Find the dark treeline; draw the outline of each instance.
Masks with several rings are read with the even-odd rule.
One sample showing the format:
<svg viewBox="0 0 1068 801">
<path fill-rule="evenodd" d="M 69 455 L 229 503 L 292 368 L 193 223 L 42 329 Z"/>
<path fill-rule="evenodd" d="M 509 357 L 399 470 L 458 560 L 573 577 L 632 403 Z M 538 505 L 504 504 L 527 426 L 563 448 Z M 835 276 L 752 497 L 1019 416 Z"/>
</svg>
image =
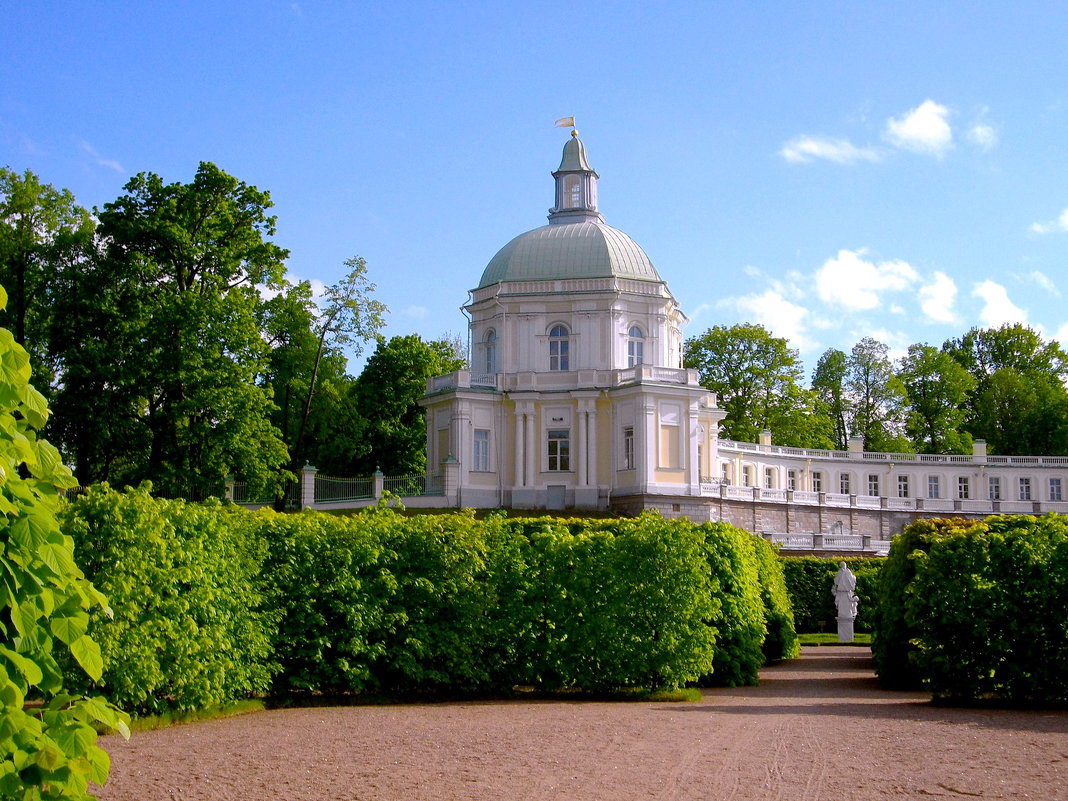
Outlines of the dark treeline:
<svg viewBox="0 0 1068 801">
<path fill-rule="evenodd" d="M 936 453 L 969 453 L 975 440 L 986 440 L 990 454 L 1062 455 L 1068 452 L 1068 357 L 1059 345 L 1022 324 L 1006 324 L 999 328 L 973 329 L 936 347 L 921 342 L 910 346 L 902 359 L 890 359 L 888 346 L 866 336 L 848 352 L 830 348 L 820 358 L 807 387 L 797 350 L 759 325 L 717 326 L 685 342 L 685 366 L 699 370 L 703 385 L 718 393 L 719 405 L 729 412 L 720 429 L 723 437 L 754 442 L 762 429 L 771 429 L 776 445 L 844 450 L 850 437 L 860 437 L 868 451 Z"/>
<path fill-rule="evenodd" d="M 30 353 L 35 383 L 54 410 L 44 435 L 59 447 L 82 483 L 137 484 L 149 478 L 162 493 L 195 497 L 217 492 L 227 474 L 246 480 L 252 493 L 281 492 L 297 467 L 310 462 L 329 474 L 367 475 L 377 467 L 391 473 L 423 472 L 425 427 L 417 403 L 428 376 L 458 369 L 464 362 L 455 340 L 425 342 L 417 336 L 383 338 L 386 309 L 376 298 L 363 259 L 346 260 L 344 277 L 315 299 L 310 284 L 286 279 L 287 251 L 274 242 L 275 219 L 269 194 L 230 176 L 211 163 L 201 163 L 191 183 L 166 183 L 158 175 L 142 173 L 129 180 L 121 197 L 89 213 L 68 193 L 43 183 L 32 173 L 0 169 L 0 279 L 11 299 L 0 321 Z M 346 354 L 359 354 L 367 345 L 374 348 L 360 376 L 348 375 Z"/>
</svg>

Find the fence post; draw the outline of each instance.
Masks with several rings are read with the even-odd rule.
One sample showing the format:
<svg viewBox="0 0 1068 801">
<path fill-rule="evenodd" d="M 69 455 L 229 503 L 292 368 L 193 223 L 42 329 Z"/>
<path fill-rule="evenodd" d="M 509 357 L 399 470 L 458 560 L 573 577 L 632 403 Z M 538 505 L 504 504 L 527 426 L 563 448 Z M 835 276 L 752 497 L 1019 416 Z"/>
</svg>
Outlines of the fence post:
<svg viewBox="0 0 1068 801">
<path fill-rule="evenodd" d="M 317 468 L 309 464 L 305 464 L 301 469 L 301 481 L 300 504 L 302 509 L 310 508 L 314 507 L 315 501 L 315 477 L 317 472 Z"/>
<path fill-rule="evenodd" d="M 234 494 L 235 480 L 233 475 L 227 475 L 224 480 L 224 496 L 225 500 L 233 502 L 234 500 Z"/>
<path fill-rule="evenodd" d="M 458 460 L 450 454 L 442 461 L 443 475 L 443 485 L 444 494 L 451 506 L 459 507 L 459 480 L 460 466 Z"/>
<path fill-rule="evenodd" d="M 375 501 L 379 500 L 383 497 L 384 491 L 384 475 L 376 465 L 376 469 L 372 476 L 373 482 L 372 494 Z"/>
</svg>

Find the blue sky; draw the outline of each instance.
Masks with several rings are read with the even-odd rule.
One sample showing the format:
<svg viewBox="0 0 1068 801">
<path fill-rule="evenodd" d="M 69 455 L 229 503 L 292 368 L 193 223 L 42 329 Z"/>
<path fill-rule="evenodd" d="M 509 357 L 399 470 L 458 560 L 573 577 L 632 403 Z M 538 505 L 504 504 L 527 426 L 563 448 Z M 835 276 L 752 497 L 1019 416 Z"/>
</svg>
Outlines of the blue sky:
<svg viewBox="0 0 1068 801">
<path fill-rule="evenodd" d="M 544 224 L 566 130 L 552 127 L 556 118 L 573 115 L 600 181 L 600 211 L 643 246 L 691 319 L 689 336 L 715 325 L 758 321 L 799 348 L 809 370 L 828 346 L 848 350 L 861 336 L 875 336 L 899 354 L 913 341 L 938 345 L 972 327 L 1021 321 L 1068 345 L 1068 4 L 1023 2 L 602 3 L 486 2 L 389 3 L 231 2 L 8 4 L 0 31 L 0 164 L 34 171 L 90 208 L 114 199 L 132 174 L 151 170 L 169 181 L 189 181 L 203 159 L 272 194 L 291 275 L 329 284 L 341 276 L 344 259 L 361 254 L 390 312 L 387 335 L 414 333 L 430 338 L 466 329 L 460 308 L 493 254 L 515 235 Z"/>
</svg>

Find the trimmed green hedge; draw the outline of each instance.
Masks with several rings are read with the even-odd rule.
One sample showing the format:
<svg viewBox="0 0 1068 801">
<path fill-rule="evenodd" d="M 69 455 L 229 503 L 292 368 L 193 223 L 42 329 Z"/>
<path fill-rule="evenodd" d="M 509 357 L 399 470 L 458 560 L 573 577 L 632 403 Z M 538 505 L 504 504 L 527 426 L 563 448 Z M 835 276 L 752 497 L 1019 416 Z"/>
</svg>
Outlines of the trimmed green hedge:
<svg viewBox="0 0 1068 801">
<path fill-rule="evenodd" d="M 764 661 L 795 656 L 798 646 L 781 567 L 767 543 L 727 524 L 698 524 L 646 514 L 634 519 L 509 519 L 497 514 L 479 522 L 471 512 L 407 516 L 379 506 L 348 517 L 309 512 L 291 515 L 152 499 L 144 489 L 121 493 L 99 486 L 66 507 L 63 526 L 77 541 L 90 575 L 114 600 L 116 620 L 94 619 L 93 628 L 105 654 L 104 686 L 125 705 L 143 711 L 194 708 L 261 692 L 485 692 L 526 685 L 547 689 L 673 688 L 700 680 L 729 685 L 754 683 Z"/>
<path fill-rule="evenodd" d="M 1037 518 L 1027 515 L 990 517 L 983 521 L 944 520 L 920 521 L 909 526 L 903 536 L 892 545 L 889 562 L 880 587 L 882 604 L 873 650 L 880 679 L 895 686 L 919 681 L 938 698 L 955 701 L 998 700 L 1014 703 L 1062 704 L 1068 701 L 1068 518 L 1052 514 Z"/>
<path fill-rule="evenodd" d="M 104 485 L 93 486 L 59 512 L 63 532 L 73 537 L 85 573 L 110 600 L 114 619 L 94 611 L 88 630 L 100 646 L 104 664 L 101 686 L 109 698 L 119 705 L 142 713 L 170 709 L 194 709 L 267 690 L 273 670 L 270 633 L 275 629 L 275 614 L 264 607 L 259 573 L 265 544 L 247 524 L 249 516 L 240 510 L 228 510 L 217 504 L 196 504 L 152 498 L 147 487 L 120 493 Z"/>
<path fill-rule="evenodd" d="M 857 578 L 858 614 L 853 626 L 855 632 L 870 632 L 877 613 L 878 603 L 877 587 L 879 575 L 886 561 L 884 557 L 854 558 L 780 555 L 786 585 L 794 615 L 797 630 L 804 633 L 832 632 L 836 630 L 836 607 L 832 590 L 834 576 L 843 560 Z"/>
</svg>

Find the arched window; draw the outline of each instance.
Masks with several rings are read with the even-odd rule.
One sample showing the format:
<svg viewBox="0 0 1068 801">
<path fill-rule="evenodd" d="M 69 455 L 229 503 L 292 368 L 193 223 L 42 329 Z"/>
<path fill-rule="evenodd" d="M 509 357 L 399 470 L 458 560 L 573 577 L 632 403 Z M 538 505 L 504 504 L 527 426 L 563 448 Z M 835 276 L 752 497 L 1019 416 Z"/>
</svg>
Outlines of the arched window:
<svg viewBox="0 0 1068 801">
<path fill-rule="evenodd" d="M 630 327 L 628 333 L 628 367 L 632 367 L 643 364 L 644 340 L 642 329 L 635 325 Z"/>
<path fill-rule="evenodd" d="M 549 370 L 554 371 L 569 371 L 569 331 L 565 326 L 558 324 L 551 328 L 549 335 Z"/>
<path fill-rule="evenodd" d="M 493 374 L 497 373 L 496 350 L 497 335 L 494 329 L 489 329 L 486 333 L 484 339 L 485 369 L 486 373 Z"/>
</svg>

